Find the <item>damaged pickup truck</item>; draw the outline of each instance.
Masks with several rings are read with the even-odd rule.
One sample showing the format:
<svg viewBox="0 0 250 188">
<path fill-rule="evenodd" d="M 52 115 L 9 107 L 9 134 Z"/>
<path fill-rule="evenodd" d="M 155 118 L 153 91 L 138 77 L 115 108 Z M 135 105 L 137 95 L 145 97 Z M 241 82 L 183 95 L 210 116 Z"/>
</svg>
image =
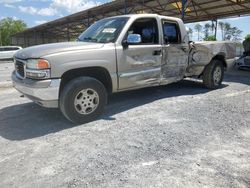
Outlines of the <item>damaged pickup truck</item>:
<svg viewBox="0 0 250 188">
<path fill-rule="evenodd" d="M 220 87 L 223 79 L 224 71 L 227 66 L 227 61 L 234 58 L 235 54 L 235 45 L 228 43 L 211 42 L 205 43 L 190 43 L 188 37 L 184 24 L 181 19 L 151 14 L 140 14 L 136 15 L 126 15 L 107 18 L 101 20 L 95 23 L 80 35 L 76 42 L 69 42 L 40 45 L 26 48 L 19 51 L 14 55 L 15 65 L 15 70 L 12 75 L 13 84 L 15 88 L 36 103 L 45 107 L 59 107 L 66 118 L 75 123 L 84 123 L 96 119 L 104 110 L 107 100 L 108 94 L 122 91 L 167 84 L 179 81 L 186 77 L 199 77 L 203 79 L 204 84 L 207 88 L 214 89 Z"/>
</svg>

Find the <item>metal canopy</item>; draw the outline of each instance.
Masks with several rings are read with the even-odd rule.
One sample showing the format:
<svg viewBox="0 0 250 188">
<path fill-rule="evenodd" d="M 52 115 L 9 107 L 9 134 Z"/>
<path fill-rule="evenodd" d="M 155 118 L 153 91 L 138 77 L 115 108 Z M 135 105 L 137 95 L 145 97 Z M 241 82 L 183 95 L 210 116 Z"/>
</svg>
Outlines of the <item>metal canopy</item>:
<svg viewBox="0 0 250 188">
<path fill-rule="evenodd" d="M 58 19 L 26 30 L 20 33 L 18 33 L 12 36 L 12 44 L 14 45 L 29 46 L 39 44 L 63 41 L 68 41 L 73 40 L 92 23 L 100 19 L 107 17 L 125 14 L 152 13 L 182 18 L 185 23 L 219 19 L 223 18 L 250 14 L 250 0 L 117 0 L 111 2 Z"/>
</svg>

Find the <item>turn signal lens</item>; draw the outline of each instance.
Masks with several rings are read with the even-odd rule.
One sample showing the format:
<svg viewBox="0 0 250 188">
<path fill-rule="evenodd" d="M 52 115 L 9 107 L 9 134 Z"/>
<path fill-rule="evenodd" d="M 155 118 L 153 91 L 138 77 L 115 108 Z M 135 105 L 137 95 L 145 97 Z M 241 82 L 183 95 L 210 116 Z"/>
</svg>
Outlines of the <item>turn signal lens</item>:
<svg viewBox="0 0 250 188">
<path fill-rule="evenodd" d="M 37 68 L 40 69 L 49 69 L 50 67 L 50 65 L 48 61 L 43 59 L 39 59 L 37 64 Z"/>
</svg>

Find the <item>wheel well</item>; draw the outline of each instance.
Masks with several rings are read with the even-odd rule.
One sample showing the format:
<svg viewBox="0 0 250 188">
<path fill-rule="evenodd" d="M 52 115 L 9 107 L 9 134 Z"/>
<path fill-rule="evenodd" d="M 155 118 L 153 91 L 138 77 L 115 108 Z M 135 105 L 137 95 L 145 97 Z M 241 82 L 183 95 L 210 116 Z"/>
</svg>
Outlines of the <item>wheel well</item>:
<svg viewBox="0 0 250 188">
<path fill-rule="evenodd" d="M 198 77 L 199 79 L 202 75 L 203 76 L 204 71 L 206 66 L 208 66 L 212 61 L 213 60 L 218 60 L 222 62 L 225 70 L 227 69 L 227 64 L 225 58 L 225 56 L 221 54 L 217 54 L 219 55 L 214 56 L 210 62 L 210 63 L 205 66 L 202 72 Z"/>
<path fill-rule="evenodd" d="M 73 69 L 68 71 L 63 74 L 61 79 L 62 79 L 60 87 L 60 92 L 68 82 L 78 77 L 85 76 L 93 77 L 94 78 L 100 81 L 106 88 L 108 93 L 112 93 L 112 81 L 109 73 L 105 68 L 99 67 L 89 67 L 85 68 Z"/>
<path fill-rule="evenodd" d="M 227 62 L 226 64 L 225 56 L 223 55 L 217 55 L 215 56 L 214 56 L 212 60 L 220 60 L 223 64 L 224 68 L 227 68 Z"/>
</svg>

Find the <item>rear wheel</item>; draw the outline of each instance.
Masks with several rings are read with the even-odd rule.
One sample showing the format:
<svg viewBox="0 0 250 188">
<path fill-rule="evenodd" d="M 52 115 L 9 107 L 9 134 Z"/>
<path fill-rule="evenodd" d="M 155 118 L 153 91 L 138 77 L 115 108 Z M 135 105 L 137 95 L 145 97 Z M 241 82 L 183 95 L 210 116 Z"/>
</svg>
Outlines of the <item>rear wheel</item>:
<svg viewBox="0 0 250 188">
<path fill-rule="evenodd" d="M 203 82 L 206 87 L 210 89 L 215 89 L 220 87 L 222 83 L 224 76 L 224 67 L 222 62 L 218 60 L 212 60 L 211 63 L 206 66 L 203 73 Z"/>
<path fill-rule="evenodd" d="M 94 78 L 88 77 L 79 77 L 69 82 L 63 89 L 60 95 L 59 105 L 62 112 L 66 118 L 75 123 L 80 124 L 88 122 L 96 119 L 103 112 L 107 102 L 107 93 L 106 89 L 102 83 Z"/>
</svg>

